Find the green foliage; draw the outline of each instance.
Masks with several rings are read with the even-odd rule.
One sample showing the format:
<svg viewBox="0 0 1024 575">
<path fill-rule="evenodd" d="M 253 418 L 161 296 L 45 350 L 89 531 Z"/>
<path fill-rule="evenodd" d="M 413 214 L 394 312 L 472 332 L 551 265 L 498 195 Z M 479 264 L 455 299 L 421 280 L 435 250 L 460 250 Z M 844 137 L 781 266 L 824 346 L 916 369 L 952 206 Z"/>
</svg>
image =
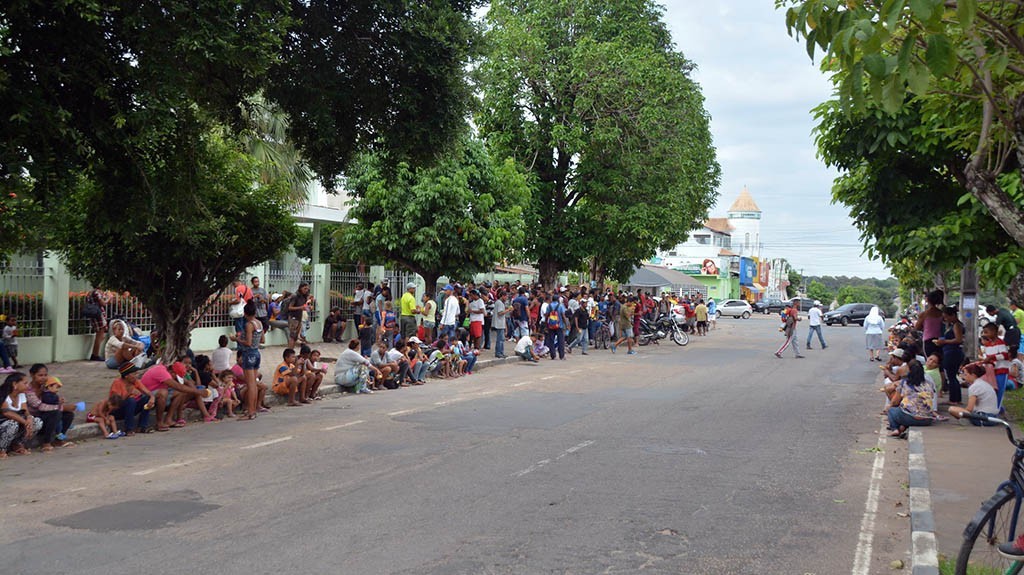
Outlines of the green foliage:
<svg viewBox="0 0 1024 575">
<path fill-rule="evenodd" d="M 811 280 L 807 288 L 806 293 L 809 298 L 821 301 L 824 305 L 828 305 L 834 299 L 834 293 L 827 288 L 819 281 L 815 280 Z"/>
<path fill-rule="evenodd" d="M 787 273 L 787 279 L 789 284 L 786 288 L 788 298 L 789 297 L 793 297 L 797 295 L 803 279 L 802 274 L 797 270 L 791 268 Z"/>
<path fill-rule="evenodd" d="M 439 276 L 466 277 L 489 270 L 499 261 L 518 262 L 525 239 L 523 218 L 529 195 L 525 178 L 510 159 L 503 162 L 494 159 L 479 140 L 464 135 L 455 149 L 432 166 L 416 168 L 402 162 L 392 171 L 379 156 L 363 156 L 349 173 L 346 183 L 355 198 L 349 214 L 358 224 L 342 227 L 338 233 L 338 248 L 350 258 L 375 263 L 394 263 L 421 275 L 431 287 Z"/>
<path fill-rule="evenodd" d="M 647 0 L 632 0 L 614 3 L 570 0 L 500 0 L 492 3 L 486 17 L 486 56 L 475 76 L 483 96 L 476 124 L 499 157 L 512 157 L 530 176 L 532 195 L 527 216 L 530 255 L 539 262 L 542 281 L 550 283 L 559 270 L 579 269 L 585 257 L 596 257 L 597 267 L 613 277 L 626 279 L 638 263 L 654 254 L 655 250 L 682 242 L 690 230 L 687 223 L 702 221 L 714 200 L 720 172 L 715 156 L 699 86 L 689 76 L 693 65 L 675 50 L 661 16 L 661 8 Z"/>
<path fill-rule="evenodd" d="M 336 224 L 320 224 L 319 228 L 320 250 L 320 263 L 344 263 L 338 259 L 334 245 L 340 226 Z M 313 228 L 308 227 L 297 227 L 296 236 L 293 247 L 297 256 L 312 261 Z"/>
<path fill-rule="evenodd" d="M 290 0 L 289 5 L 295 24 L 285 40 L 277 65 L 272 68 L 267 97 L 278 103 L 291 118 L 289 133 L 326 188 L 332 189 L 349 161 L 363 149 L 387 152 L 388 160 L 406 159 L 421 166 L 450 144 L 463 123 L 470 96 L 464 70 L 479 41 L 470 17 L 475 0 Z"/>
</svg>

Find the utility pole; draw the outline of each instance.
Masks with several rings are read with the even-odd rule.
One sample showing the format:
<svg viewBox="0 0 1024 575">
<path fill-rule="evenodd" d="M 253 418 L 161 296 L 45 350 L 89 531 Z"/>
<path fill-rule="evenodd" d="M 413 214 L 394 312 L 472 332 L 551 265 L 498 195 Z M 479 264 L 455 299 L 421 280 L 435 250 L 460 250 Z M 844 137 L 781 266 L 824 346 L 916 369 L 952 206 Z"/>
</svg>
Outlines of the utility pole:
<svg viewBox="0 0 1024 575">
<path fill-rule="evenodd" d="M 963 267 L 961 278 L 961 294 L 960 307 L 964 324 L 964 337 L 963 348 L 968 361 L 974 361 L 978 356 L 979 335 L 978 330 L 978 303 L 977 299 L 978 285 L 977 271 L 973 264 L 968 264 Z"/>
</svg>

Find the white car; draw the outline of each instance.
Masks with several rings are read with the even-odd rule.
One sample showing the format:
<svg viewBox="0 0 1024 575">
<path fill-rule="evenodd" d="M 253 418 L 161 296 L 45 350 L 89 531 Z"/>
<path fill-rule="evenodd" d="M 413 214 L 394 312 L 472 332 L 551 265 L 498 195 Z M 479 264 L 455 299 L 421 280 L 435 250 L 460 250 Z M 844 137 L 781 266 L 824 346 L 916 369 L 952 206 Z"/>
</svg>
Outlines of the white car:
<svg viewBox="0 0 1024 575">
<path fill-rule="evenodd" d="M 716 312 L 716 316 L 720 318 L 723 316 L 730 316 L 735 318 L 750 319 L 752 312 L 752 307 L 746 300 L 732 299 L 728 299 L 718 303 Z"/>
</svg>

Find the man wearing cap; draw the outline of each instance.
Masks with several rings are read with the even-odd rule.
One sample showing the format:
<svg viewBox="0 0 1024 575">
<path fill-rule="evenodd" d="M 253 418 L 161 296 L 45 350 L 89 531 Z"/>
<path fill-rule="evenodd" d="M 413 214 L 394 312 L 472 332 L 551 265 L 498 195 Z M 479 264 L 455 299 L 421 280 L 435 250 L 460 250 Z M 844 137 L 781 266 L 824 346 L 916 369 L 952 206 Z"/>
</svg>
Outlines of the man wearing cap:
<svg viewBox="0 0 1024 575">
<path fill-rule="evenodd" d="M 400 308 L 399 325 L 401 337 L 406 340 L 416 334 L 416 316 L 422 311 L 417 305 L 415 296 L 416 286 L 415 282 L 409 282 L 406 286 L 406 291 L 400 299 Z"/>
<path fill-rule="evenodd" d="M 149 391 L 141 382 L 139 375 L 140 369 L 130 361 L 120 364 L 119 371 L 120 377 L 112 382 L 109 395 L 116 395 L 123 399 L 119 408 L 111 413 L 116 419 L 124 419 L 124 431 L 126 436 L 134 435 L 137 429 L 144 433 L 149 433 L 148 424 L 150 411 L 154 406 L 154 400 Z"/>
<path fill-rule="evenodd" d="M 481 349 L 483 341 L 484 318 L 486 310 L 486 306 L 478 290 L 473 289 L 469 291 L 469 301 L 467 310 L 470 321 L 469 331 L 470 335 L 470 341 L 474 343 L 476 349 Z"/>
<path fill-rule="evenodd" d="M 454 295 L 454 288 L 450 283 L 444 286 L 445 298 L 442 314 L 439 335 L 448 335 L 450 339 L 455 337 L 457 319 L 460 312 L 460 305 L 458 297 Z"/>
</svg>

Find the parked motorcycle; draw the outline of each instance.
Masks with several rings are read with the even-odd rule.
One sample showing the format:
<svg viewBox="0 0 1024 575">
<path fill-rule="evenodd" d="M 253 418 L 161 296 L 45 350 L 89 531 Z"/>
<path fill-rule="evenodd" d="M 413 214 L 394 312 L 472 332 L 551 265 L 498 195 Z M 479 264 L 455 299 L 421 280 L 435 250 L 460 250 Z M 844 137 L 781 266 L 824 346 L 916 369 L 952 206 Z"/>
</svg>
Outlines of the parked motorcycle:
<svg viewBox="0 0 1024 575">
<path fill-rule="evenodd" d="M 654 323 L 641 317 L 640 324 L 640 332 L 637 336 L 638 344 L 644 346 L 654 343 L 657 344 L 660 340 L 670 338 L 679 346 L 686 346 L 689 342 L 689 337 L 682 327 L 669 315 L 663 313 Z"/>
</svg>

